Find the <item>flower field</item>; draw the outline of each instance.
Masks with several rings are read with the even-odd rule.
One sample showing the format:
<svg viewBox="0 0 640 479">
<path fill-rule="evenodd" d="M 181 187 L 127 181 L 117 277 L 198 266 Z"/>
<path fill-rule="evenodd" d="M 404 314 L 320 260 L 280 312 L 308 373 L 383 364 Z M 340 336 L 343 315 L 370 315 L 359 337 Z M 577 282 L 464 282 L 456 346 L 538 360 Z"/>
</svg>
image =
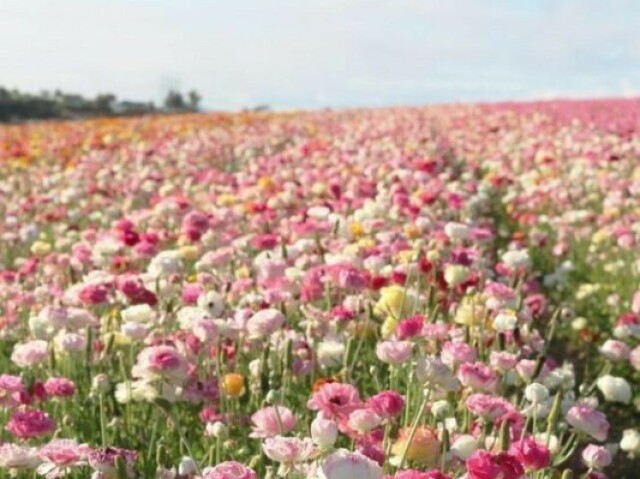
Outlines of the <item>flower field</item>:
<svg viewBox="0 0 640 479">
<path fill-rule="evenodd" d="M 636 478 L 640 441 L 640 100 L 604 100 L 461 105 L 373 110 L 185 115 L 16 125 L 0 127 L 0 477 L 272 479 L 503 479 Z"/>
</svg>

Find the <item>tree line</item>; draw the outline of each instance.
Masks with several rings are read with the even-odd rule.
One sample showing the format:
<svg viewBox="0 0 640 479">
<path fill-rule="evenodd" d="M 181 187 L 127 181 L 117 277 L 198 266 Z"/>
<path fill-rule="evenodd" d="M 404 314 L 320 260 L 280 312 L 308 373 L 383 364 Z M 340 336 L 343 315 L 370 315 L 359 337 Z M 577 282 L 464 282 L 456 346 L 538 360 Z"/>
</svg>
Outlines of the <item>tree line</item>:
<svg viewBox="0 0 640 479">
<path fill-rule="evenodd" d="M 147 102 L 120 100 L 113 94 L 109 93 L 97 95 L 93 98 L 88 98 L 78 94 L 69 93 L 58 90 L 53 92 L 45 91 L 38 94 L 22 92 L 16 89 L 9 89 L 0 86 L 0 122 L 16 122 L 32 120 L 89 118 L 94 117 L 124 116 L 141 115 L 155 113 L 195 112 L 200 111 L 201 96 L 197 91 L 193 90 L 184 95 L 176 90 L 169 90 L 162 105 L 158 107 L 152 102 Z"/>
</svg>

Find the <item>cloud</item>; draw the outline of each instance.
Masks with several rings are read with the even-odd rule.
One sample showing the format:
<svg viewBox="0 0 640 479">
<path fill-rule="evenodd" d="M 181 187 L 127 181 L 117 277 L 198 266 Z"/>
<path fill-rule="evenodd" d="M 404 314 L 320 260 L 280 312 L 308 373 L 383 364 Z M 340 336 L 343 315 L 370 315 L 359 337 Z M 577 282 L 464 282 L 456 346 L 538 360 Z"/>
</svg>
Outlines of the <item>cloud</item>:
<svg viewBox="0 0 640 479">
<path fill-rule="evenodd" d="M 60 88 L 91 94 L 111 90 L 124 97 L 159 100 L 168 86 L 199 89 L 210 107 L 234 108 L 261 103 L 285 107 L 305 107 L 406 104 L 462 100 L 529 98 L 537 92 L 557 92 L 561 97 L 599 91 L 605 94 L 629 94 L 640 81 L 640 40 L 635 32 L 640 18 L 640 4 L 631 0 L 515 0 L 498 2 L 474 0 L 397 0 L 393 2 L 378 0 L 282 0 L 194 1 L 90 0 L 24 1 L 4 0 L 0 6 L 0 84 L 34 90 Z"/>
</svg>

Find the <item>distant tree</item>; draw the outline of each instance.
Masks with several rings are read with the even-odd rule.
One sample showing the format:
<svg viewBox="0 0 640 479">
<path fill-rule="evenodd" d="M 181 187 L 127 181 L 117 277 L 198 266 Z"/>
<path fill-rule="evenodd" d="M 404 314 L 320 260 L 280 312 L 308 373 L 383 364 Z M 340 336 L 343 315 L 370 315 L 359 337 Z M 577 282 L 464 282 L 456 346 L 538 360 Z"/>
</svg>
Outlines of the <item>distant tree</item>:
<svg viewBox="0 0 640 479">
<path fill-rule="evenodd" d="M 181 93 L 173 89 L 168 92 L 166 97 L 164 103 L 165 108 L 172 110 L 178 110 L 185 109 L 187 105 L 186 104 L 184 99 Z"/>
<path fill-rule="evenodd" d="M 199 109 L 199 105 L 202 99 L 202 96 L 195 90 L 191 90 L 188 94 L 188 100 L 189 108 L 194 111 L 198 111 Z"/>
<path fill-rule="evenodd" d="M 116 96 L 112 94 L 109 93 L 97 95 L 94 101 L 95 107 L 99 114 L 107 114 L 112 113 L 113 104 L 114 104 L 116 100 Z"/>
</svg>

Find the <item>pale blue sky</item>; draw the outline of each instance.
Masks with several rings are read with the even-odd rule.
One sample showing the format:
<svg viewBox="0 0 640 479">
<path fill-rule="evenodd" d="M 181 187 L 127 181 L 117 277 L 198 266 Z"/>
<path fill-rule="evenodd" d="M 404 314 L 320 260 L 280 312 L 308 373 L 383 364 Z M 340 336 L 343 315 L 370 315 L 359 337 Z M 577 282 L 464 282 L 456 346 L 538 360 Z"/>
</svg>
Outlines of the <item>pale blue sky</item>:
<svg viewBox="0 0 640 479">
<path fill-rule="evenodd" d="M 640 95 L 640 0 L 382 0 L 147 0 L 0 0 L 0 85 L 35 91 L 58 88 L 90 95 L 111 91 L 124 98 L 159 101 L 168 87 L 196 88 L 203 94 L 207 107 L 232 109 L 264 103 L 278 107 L 371 106 L 459 101 L 588 96 Z"/>
</svg>

